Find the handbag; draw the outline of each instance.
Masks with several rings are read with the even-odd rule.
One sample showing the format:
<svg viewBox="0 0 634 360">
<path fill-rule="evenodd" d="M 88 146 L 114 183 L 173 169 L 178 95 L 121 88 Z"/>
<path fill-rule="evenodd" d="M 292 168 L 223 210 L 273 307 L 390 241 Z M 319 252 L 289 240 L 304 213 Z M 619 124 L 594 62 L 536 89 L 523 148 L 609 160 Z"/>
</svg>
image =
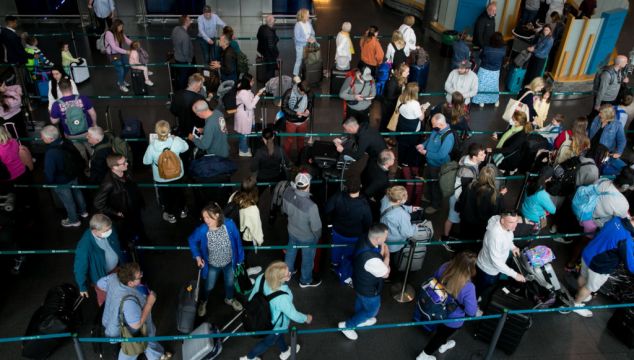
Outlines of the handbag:
<svg viewBox="0 0 634 360">
<path fill-rule="evenodd" d="M 124 297 L 121 301 L 119 308 L 119 317 L 121 336 L 122 338 L 126 338 L 143 337 L 147 336 L 147 327 L 145 322 L 136 334 L 132 334 L 131 330 L 126 323 L 123 314 L 123 305 L 126 300 L 131 299 L 137 303 L 141 308 L 141 305 L 137 297 L 130 295 Z M 144 352 L 148 346 L 148 342 L 129 342 L 121 342 L 121 349 L 124 354 L 131 356 L 138 355 Z"/>
<path fill-rule="evenodd" d="M 398 120 L 400 115 L 399 110 L 402 105 L 399 99 L 397 103 L 397 106 L 388 123 L 387 128 L 388 130 L 392 131 L 396 131 L 397 126 L 398 124 Z"/>
<path fill-rule="evenodd" d="M 513 115 L 516 111 L 521 111 L 525 113 L 528 120 L 530 121 L 530 115 L 528 105 L 521 102 L 527 94 L 533 94 L 533 91 L 528 91 L 518 100 L 510 98 L 508 103 L 502 116 L 502 118 L 508 122 L 511 122 Z"/>
<path fill-rule="evenodd" d="M 513 60 L 514 65 L 518 68 L 524 68 L 524 66 L 532 56 L 532 53 L 525 49 L 520 52 Z"/>
<path fill-rule="evenodd" d="M 243 264 L 238 264 L 234 271 L 234 286 L 237 293 L 242 295 L 249 296 L 253 289 L 253 285 L 249 277 Z"/>
</svg>

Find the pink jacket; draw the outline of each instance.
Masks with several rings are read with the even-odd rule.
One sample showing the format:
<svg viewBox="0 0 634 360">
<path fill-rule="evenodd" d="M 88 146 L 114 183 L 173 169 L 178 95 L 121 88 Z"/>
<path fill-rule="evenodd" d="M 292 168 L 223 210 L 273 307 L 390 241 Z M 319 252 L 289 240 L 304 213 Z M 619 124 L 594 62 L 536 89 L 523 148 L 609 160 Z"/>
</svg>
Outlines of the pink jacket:
<svg viewBox="0 0 634 360">
<path fill-rule="evenodd" d="M 111 31 L 107 31 L 105 36 L 106 50 L 106 54 L 127 54 L 127 50 L 120 47 L 118 43 L 115 39 L 114 35 Z M 124 34 L 124 42 L 128 47 L 133 42 Z"/>
<path fill-rule="evenodd" d="M 130 52 L 129 59 L 129 63 L 131 67 L 131 68 L 135 69 L 142 70 L 146 68 L 146 66 L 141 64 L 141 63 L 138 50 L 131 50 Z"/>
<path fill-rule="evenodd" d="M 5 164 L 10 174 L 10 180 L 13 180 L 20 176 L 25 172 L 26 168 L 20 159 L 19 154 L 19 142 L 15 139 L 11 139 L 5 144 L 0 144 L 0 161 Z"/>
<path fill-rule="evenodd" d="M 236 98 L 237 110 L 235 116 L 234 130 L 241 134 L 247 134 L 251 133 L 254 122 L 255 115 L 254 111 L 260 98 L 259 96 L 255 95 L 249 90 L 241 90 L 237 92 Z"/>
<path fill-rule="evenodd" d="M 6 90 L 1 96 L 3 104 L 7 106 L 7 110 L 2 106 L 0 106 L 0 117 L 6 120 L 10 119 L 21 111 L 22 99 L 22 89 L 20 85 L 12 85 L 6 87 Z"/>
</svg>

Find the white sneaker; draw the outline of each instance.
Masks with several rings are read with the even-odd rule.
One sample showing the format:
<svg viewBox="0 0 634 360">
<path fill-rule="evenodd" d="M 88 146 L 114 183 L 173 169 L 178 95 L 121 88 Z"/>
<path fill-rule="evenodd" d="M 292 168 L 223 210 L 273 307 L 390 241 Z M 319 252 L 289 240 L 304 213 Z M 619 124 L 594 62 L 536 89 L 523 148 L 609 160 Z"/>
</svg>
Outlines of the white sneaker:
<svg viewBox="0 0 634 360">
<path fill-rule="evenodd" d="M 436 360 L 436 358 L 435 356 L 426 354 L 423 350 L 416 358 L 416 360 Z"/>
<path fill-rule="evenodd" d="M 372 326 L 372 325 L 376 324 L 377 320 L 375 317 L 373 317 L 359 324 L 358 327 Z"/>
<path fill-rule="evenodd" d="M 481 103 L 479 104 L 480 108 L 484 108 L 485 104 L 483 103 Z"/>
<path fill-rule="evenodd" d="M 549 230 L 550 233 L 553 234 L 557 233 L 557 227 L 554 223 L 553 226 L 552 224 Z"/>
<path fill-rule="evenodd" d="M 240 360 L 261 360 L 261 358 L 259 357 L 252 358 L 248 358 L 248 356 L 243 356 L 238 359 Z"/>
<path fill-rule="evenodd" d="M 124 86 L 129 87 L 130 87 L 130 83 L 129 83 L 125 81 L 123 83 Z"/>
<path fill-rule="evenodd" d="M 152 76 L 154 73 L 152 71 L 148 71 L 148 76 Z"/>
<path fill-rule="evenodd" d="M 71 222 L 71 220 L 67 218 L 61 221 L 61 225 L 64 227 L 77 227 L 81 226 L 81 221 L 77 220 L 76 222 Z"/>
<path fill-rule="evenodd" d="M 441 346 L 440 347 L 438 351 L 442 354 L 451 349 L 455 347 L 456 343 L 454 340 L 450 340 Z"/>
<path fill-rule="evenodd" d="M 341 331 L 348 339 L 352 340 L 356 340 L 359 338 L 358 337 L 357 333 L 353 330 L 341 330 Z M 342 322 L 338 323 L 338 328 L 342 329 L 345 328 L 346 328 L 346 326 L 345 322 Z"/>
<path fill-rule="evenodd" d="M 148 80 L 146 82 L 145 80 L 145 85 L 150 86 L 150 87 L 154 85 L 154 83 L 152 81 Z"/>
<path fill-rule="evenodd" d="M 253 276 L 258 274 L 262 272 L 262 267 L 260 266 L 254 266 L 256 267 L 251 267 L 246 270 L 248 276 Z"/>
<path fill-rule="evenodd" d="M 593 296 L 591 293 L 589 296 L 585 298 L 585 299 L 581 302 L 586 303 L 592 300 Z"/>
<path fill-rule="evenodd" d="M 239 151 L 239 157 L 252 157 L 252 154 L 250 150 L 246 152 L 243 152 Z"/>
<path fill-rule="evenodd" d="M 576 309 L 572 311 L 574 312 L 581 316 L 586 317 L 588 318 L 593 316 L 593 312 L 587 309 Z M 574 307 L 582 307 L 585 305 L 583 304 L 576 303 L 575 302 Z"/>
<path fill-rule="evenodd" d="M 494 105 L 496 108 L 499 107 L 500 104 L 499 101 L 496 101 Z"/>
<path fill-rule="evenodd" d="M 119 88 L 122 92 L 126 93 L 130 91 L 129 90 L 128 87 L 124 85 L 120 85 Z"/>
<path fill-rule="evenodd" d="M 483 316 L 483 311 L 479 309 L 476 311 L 476 317 L 480 317 Z"/>
<path fill-rule="evenodd" d="M 293 78 L 293 82 L 297 84 L 298 84 L 302 81 L 300 77 L 296 75 Z"/>
<path fill-rule="evenodd" d="M 162 217 L 162 219 L 166 221 L 171 224 L 172 224 L 176 223 L 176 219 L 175 216 L 166 212 L 163 212 Z"/>
<path fill-rule="evenodd" d="M 279 358 L 282 360 L 286 360 L 290 358 L 291 354 L 291 347 L 289 346 L 287 350 L 284 352 L 280 353 Z M 296 352 L 297 354 L 300 350 L 300 345 L 298 344 L 296 344 Z"/>
<path fill-rule="evenodd" d="M 204 317 L 206 314 L 207 308 L 206 310 L 207 305 L 207 301 L 203 301 L 205 302 L 200 302 L 197 309 L 197 315 L 200 317 Z"/>
<path fill-rule="evenodd" d="M 225 304 L 230 305 L 234 310 L 238 312 L 243 310 L 243 307 L 239 301 L 235 299 L 226 299 L 224 300 Z"/>
</svg>

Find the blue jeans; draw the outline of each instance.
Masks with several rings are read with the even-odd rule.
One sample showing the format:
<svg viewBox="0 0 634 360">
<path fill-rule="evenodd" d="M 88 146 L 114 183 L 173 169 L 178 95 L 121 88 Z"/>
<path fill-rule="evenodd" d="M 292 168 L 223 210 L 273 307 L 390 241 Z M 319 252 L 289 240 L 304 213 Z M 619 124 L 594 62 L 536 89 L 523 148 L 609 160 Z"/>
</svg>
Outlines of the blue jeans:
<svg viewBox="0 0 634 360">
<path fill-rule="evenodd" d="M 289 348 L 284 339 L 284 334 L 269 334 L 259 342 L 251 349 L 247 355 L 247 358 L 253 359 L 264 353 L 272 346 L 276 343 L 281 353 L 287 351 Z"/>
<path fill-rule="evenodd" d="M 349 246 L 341 247 L 333 247 L 331 251 L 331 260 L 332 264 L 336 265 L 340 265 L 344 262 L 352 262 L 353 255 L 358 238 L 345 237 L 339 234 L 334 230 L 332 232 L 332 245 L 340 244 L 344 244 Z"/>
<path fill-rule="evenodd" d="M 230 300 L 234 298 L 234 276 L 232 264 L 231 262 L 225 266 L 221 268 L 208 265 L 209 269 L 208 276 L 206 282 L 205 290 L 204 299 L 208 298 L 209 294 L 213 289 L 218 278 L 221 272 L 223 272 L 225 291 L 225 298 Z"/>
<path fill-rule="evenodd" d="M 302 257 L 301 270 L 300 283 L 307 284 L 312 283 L 312 275 L 314 263 L 314 259 L 316 251 L 316 247 L 310 247 L 306 248 L 302 248 Z M 298 249 L 294 248 L 289 248 L 286 253 L 285 260 L 290 272 L 293 273 Z M 305 240 L 301 240 L 289 234 L 289 245 L 313 245 L 317 243 L 317 239 Z"/>
<path fill-rule="evenodd" d="M 238 77 L 238 76 L 237 72 L 226 75 L 221 72 L 220 75 L 221 82 L 228 81 L 234 81 L 234 83 L 237 83 Z"/>
<path fill-rule="evenodd" d="M 86 213 L 86 204 L 82 193 L 80 189 L 64 188 L 57 188 L 53 189 L 60 199 L 63 205 L 67 212 L 68 218 L 70 222 L 76 222 L 79 220 L 77 210 L 79 210 L 79 214 Z M 68 183 L 68 185 L 77 185 L 78 183 L 77 178 Z"/>
<path fill-rule="evenodd" d="M 245 153 L 249 151 L 249 144 L 248 137 L 245 135 L 241 135 L 239 139 L 239 151 Z"/>
<path fill-rule="evenodd" d="M 296 57 L 294 66 L 293 71 L 293 75 L 295 76 L 299 76 L 302 62 L 304 49 L 305 45 L 295 45 Z"/>
<path fill-rule="evenodd" d="M 204 65 L 208 65 L 212 61 L 219 59 L 219 49 L 217 45 L 217 40 L 213 39 L 215 43 L 210 45 L 206 40 L 205 41 L 202 37 L 198 37 L 197 40 L 199 44 L 202 53 L 203 63 Z"/>
<path fill-rule="evenodd" d="M 379 311 L 381 303 L 381 299 L 380 295 L 374 296 L 363 296 L 357 293 L 356 292 L 355 307 L 355 312 L 352 318 L 351 318 L 345 322 L 346 327 L 355 327 L 373 317 L 376 317 Z"/>
<path fill-rule="evenodd" d="M 127 55 L 120 55 L 119 59 L 117 60 L 112 61 L 112 65 L 116 66 L 115 67 L 115 70 L 117 74 L 117 85 L 120 86 L 124 85 L 126 75 L 129 70 L 129 66 L 128 57 Z"/>
<path fill-rule="evenodd" d="M 489 294 L 494 286 L 499 280 L 499 274 L 494 276 L 488 274 L 483 271 L 477 266 L 477 271 L 475 287 L 476 289 L 476 297 L 482 297 L 482 302 L 486 305 L 488 302 Z"/>
</svg>

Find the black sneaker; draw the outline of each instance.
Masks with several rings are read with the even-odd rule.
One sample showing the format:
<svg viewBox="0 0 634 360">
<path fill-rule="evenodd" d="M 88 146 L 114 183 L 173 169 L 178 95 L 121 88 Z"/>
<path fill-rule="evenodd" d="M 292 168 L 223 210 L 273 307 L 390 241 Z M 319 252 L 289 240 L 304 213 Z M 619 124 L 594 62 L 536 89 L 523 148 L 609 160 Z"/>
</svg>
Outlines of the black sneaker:
<svg viewBox="0 0 634 360">
<path fill-rule="evenodd" d="M 311 283 L 305 284 L 300 281 L 299 284 L 300 288 L 317 287 L 320 285 L 321 285 L 321 280 L 319 280 L 313 279 Z"/>
</svg>

